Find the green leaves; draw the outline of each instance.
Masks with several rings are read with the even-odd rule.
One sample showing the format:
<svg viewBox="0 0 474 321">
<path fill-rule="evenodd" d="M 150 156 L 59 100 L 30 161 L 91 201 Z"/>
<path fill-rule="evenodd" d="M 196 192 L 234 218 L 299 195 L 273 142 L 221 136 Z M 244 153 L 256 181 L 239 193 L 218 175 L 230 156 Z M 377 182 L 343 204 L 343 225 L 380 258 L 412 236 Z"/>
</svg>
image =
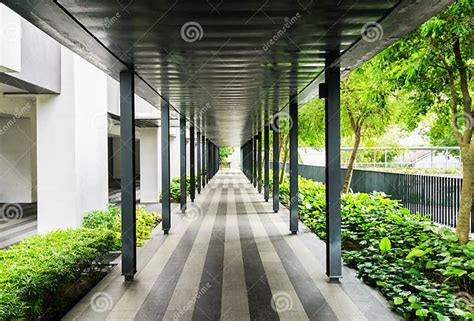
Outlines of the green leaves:
<svg viewBox="0 0 474 321">
<path fill-rule="evenodd" d="M 404 302 L 402 298 L 400 297 L 395 297 L 394 300 L 394 305 L 399 305 L 403 303 Z"/>
<path fill-rule="evenodd" d="M 426 218 L 411 213 L 396 201 L 381 193 L 350 193 L 341 196 L 342 235 L 343 257 L 344 263 L 357 270 L 357 276 L 366 283 L 379 289 L 392 302 L 396 311 L 408 319 L 463 320 L 455 314 L 456 309 L 468 314 L 466 304 L 456 297 L 456 293 L 461 292 L 472 293 L 474 281 L 474 259 L 470 256 L 474 250 L 474 240 L 462 246 L 453 237 L 452 231 L 430 224 Z M 324 239 L 326 222 L 325 207 L 325 189 L 324 185 L 299 177 L 300 196 L 299 200 L 300 220 L 319 236 Z M 284 183 L 280 185 L 282 203 L 289 204 L 289 186 L 286 177 Z M 304 206 L 311 203 L 311 208 Z"/>
<path fill-rule="evenodd" d="M 56 231 L 43 235 L 34 236 L 26 239 L 19 244 L 6 250 L 0 250 L 0 320 L 36 320 L 45 318 L 44 314 L 52 305 L 63 304 L 67 305 L 74 302 L 65 302 L 66 298 L 61 296 L 60 289 L 65 288 L 70 289 L 72 284 L 82 277 L 100 271 L 104 264 L 103 257 L 113 248 L 113 234 L 110 230 L 96 229 L 80 229 L 76 230 L 68 229 L 69 230 Z"/>
<path fill-rule="evenodd" d="M 413 248 L 406 257 L 407 259 L 411 259 L 415 257 L 421 257 L 425 255 L 426 254 L 425 251 L 421 250 L 417 248 Z"/>
<path fill-rule="evenodd" d="M 114 243 L 113 250 L 121 250 L 121 209 L 114 204 L 109 204 L 107 209 L 93 211 L 86 214 L 83 220 L 83 227 L 91 229 L 96 229 L 98 228 L 110 230 L 114 233 Z M 136 211 L 136 229 L 137 245 L 142 246 L 145 240 L 149 238 L 153 229 L 161 220 L 160 216 L 155 212 L 146 212 L 143 207 L 138 207 Z"/>
<path fill-rule="evenodd" d="M 384 253 L 388 252 L 391 248 L 391 244 L 390 240 L 386 237 L 385 237 L 380 241 L 379 246 L 379 247 L 383 254 Z"/>
</svg>

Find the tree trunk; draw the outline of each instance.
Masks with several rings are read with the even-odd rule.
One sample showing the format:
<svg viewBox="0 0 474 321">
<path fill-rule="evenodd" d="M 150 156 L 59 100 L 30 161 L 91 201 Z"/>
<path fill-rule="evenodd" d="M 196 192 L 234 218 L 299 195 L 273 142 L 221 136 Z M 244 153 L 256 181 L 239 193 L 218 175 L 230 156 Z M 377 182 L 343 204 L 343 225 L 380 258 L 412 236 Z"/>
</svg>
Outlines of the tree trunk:
<svg viewBox="0 0 474 321">
<path fill-rule="evenodd" d="M 460 207 L 457 219 L 456 234 L 458 236 L 460 244 L 466 244 L 469 240 L 469 224 L 471 215 L 473 199 L 474 171 L 474 146 L 468 143 L 463 147 L 461 147 L 461 155 L 463 166 L 463 178 L 460 202 Z"/>
<path fill-rule="evenodd" d="M 360 129 L 357 129 L 355 133 L 355 138 L 353 147 L 349 161 L 347 169 L 344 180 L 344 182 L 341 193 L 348 193 L 350 188 L 350 184 L 351 184 L 354 167 L 359 146 L 360 146 L 361 136 Z"/>
<path fill-rule="evenodd" d="M 288 147 L 287 145 L 288 141 L 288 137 L 286 137 L 283 141 L 283 142 L 282 146 L 284 150 L 283 159 L 283 165 L 280 174 L 280 178 L 279 183 L 282 184 L 283 182 L 285 171 L 288 155 Z"/>
</svg>

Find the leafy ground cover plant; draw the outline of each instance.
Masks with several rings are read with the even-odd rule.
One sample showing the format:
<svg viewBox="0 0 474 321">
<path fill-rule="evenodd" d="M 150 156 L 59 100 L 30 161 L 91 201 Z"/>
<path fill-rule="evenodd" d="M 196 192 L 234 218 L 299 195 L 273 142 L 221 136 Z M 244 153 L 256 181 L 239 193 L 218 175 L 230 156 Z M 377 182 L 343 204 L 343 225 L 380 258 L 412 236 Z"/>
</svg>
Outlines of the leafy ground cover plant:
<svg viewBox="0 0 474 321">
<path fill-rule="evenodd" d="M 391 199 L 383 193 L 375 192 L 370 194 L 362 193 L 343 194 L 341 201 L 343 258 L 345 263 L 356 270 L 358 277 L 368 284 L 377 288 L 388 298 L 398 313 L 409 319 L 434 320 L 470 320 L 474 318 L 471 299 L 474 291 L 474 240 L 464 245 L 459 245 L 456 234 L 448 228 L 436 226 L 430 223 L 428 218 L 410 212 L 397 201 Z M 325 188 L 324 184 L 299 177 L 299 196 L 298 201 L 301 221 L 324 240 L 326 236 L 325 229 L 326 218 L 325 207 Z M 287 177 L 280 187 L 282 204 L 289 205 L 289 183 Z"/>
<path fill-rule="evenodd" d="M 91 229 L 95 229 L 98 228 L 110 230 L 114 236 L 114 243 L 113 250 L 121 250 L 121 210 L 116 204 L 109 204 L 105 210 L 100 210 L 92 211 L 86 214 L 83 220 L 83 227 Z M 161 220 L 161 216 L 155 212 L 147 212 L 144 207 L 138 207 L 136 211 L 136 223 L 137 245 L 142 246 L 145 240 L 149 238 L 153 229 Z"/>
<path fill-rule="evenodd" d="M 57 319 L 62 316 L 58 313 L 75 301 L 78 297 L 77 290 L 83 296 L 84 290 L 77 287 L 87 287 L 86 291 L 103 276 L 108 266 L 102 259 L 112 248 L 114 243 L 114 235 L 110 230 L 100 229 L 84 229 L 71 229 L 51 232 L 45 235 L 33 236 L 8 249 L 0 251 L 0 320 L 22 320 Z"/>
</svg>

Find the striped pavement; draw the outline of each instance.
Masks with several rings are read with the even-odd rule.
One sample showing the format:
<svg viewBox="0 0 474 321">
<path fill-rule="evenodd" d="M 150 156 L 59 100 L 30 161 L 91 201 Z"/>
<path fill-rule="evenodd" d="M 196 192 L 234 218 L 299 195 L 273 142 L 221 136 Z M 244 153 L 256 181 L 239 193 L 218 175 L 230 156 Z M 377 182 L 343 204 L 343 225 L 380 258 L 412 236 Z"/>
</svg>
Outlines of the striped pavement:
<svg viewBox="0 0 474 321">
<path fill-rule="evenodd" d="M 325 244 L 301 224 L 298 235 L 292 235 L 288 229 L 288 211 L 283 209 L 277 214 L 273 213 L 271 203 L 264 202 L 263 195 L 256 191 L 241 172 L 228 170 L 218 173 L 196 198 L 195 203 L 189 204 L 185 215 L 176 210 L 172 212 L 172 228 L 169 235 L 164 236 L 159 225 L 144 247 L 138 249 L 138 271 L 133 284 L 124 284 L 119 265 L 76 305 L 69 312 L 63 320 L 261 320 L 400 320 L 379 293 L 365 285 L 355 278 L 353 271 L 344 267 L 344 277 L 340 284 L 328 284 L 324 269 Z"/>
</svg>

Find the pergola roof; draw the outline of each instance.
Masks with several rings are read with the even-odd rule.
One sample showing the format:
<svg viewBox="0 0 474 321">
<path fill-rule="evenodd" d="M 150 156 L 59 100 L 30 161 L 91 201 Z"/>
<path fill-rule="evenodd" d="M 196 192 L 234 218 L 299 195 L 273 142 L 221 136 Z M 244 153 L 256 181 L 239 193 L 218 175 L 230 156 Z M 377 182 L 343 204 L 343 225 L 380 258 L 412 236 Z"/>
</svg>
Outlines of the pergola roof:
<svg viewBox="0 0 474 321">
<path fill-rule="evenodd" d="M 6 0 L 6 4 L 59 41 L 117 79 L 120 70 L 129 67 L 135 71 L 137 92 L 158 108 L 162 99 L 168 100 L 176 112 L 184 115 L 217 145 L 240 145 L 255 133 L 272 114 L 287 107 L 290 86 L 298 91 L 300 104 L 315 96 L 325 65 L 339 63 L 343 71 L 353 69 L 448 5 L 452 0 L 428 1 L 396 1 L 392 0 L 376 1 L 363 0 L 337 1 L 247 1 L 200 0 L 154 1 L 107 0 L 103 1 L 72 0 Z"/>
</svg>

